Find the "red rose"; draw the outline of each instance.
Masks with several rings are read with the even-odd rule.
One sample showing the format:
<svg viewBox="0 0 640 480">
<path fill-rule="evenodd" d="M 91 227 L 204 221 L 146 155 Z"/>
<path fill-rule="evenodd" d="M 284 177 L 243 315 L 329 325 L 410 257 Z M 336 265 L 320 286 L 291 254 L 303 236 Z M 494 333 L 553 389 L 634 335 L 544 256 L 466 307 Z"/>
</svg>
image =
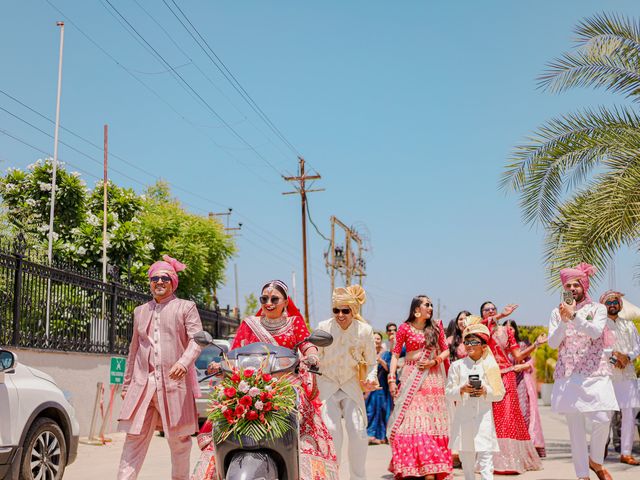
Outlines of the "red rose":
<svg viewBox="0 0 640 480">
<path fill-rule="evenodd" d="M 267 399 L 271 400 L 273 397 L 274 396 L 273 393 L 269 392 L 267 394 Z"/>
<path fill-rule="evenodd" d="M 252 397 L 248 395 L 243 395 L 245 396 L 241 397 L 239 401 L 240 405 L 242 405 L 248 407 L 252 405 L 253 401 Z"/>
<path fill-rule="evenodd" d="M 273 377 L 272 376 L 271 374 L 266 373 L 262 375 L 265 382 L 267 382 L 271 381 Z"/>
<path fill-rule="evenodd" d="M 265 423 L 265 415 L 264 413 L 260 413 L 259 418 L 262 423 Z"/>
<path fill-rule="evenodd" d="M 234 373 L 230 378 L 234 383 L 239 383 L 241 379 L 238 373 Z"/>
<path fill-rule="evenodd" d="M 228 423 L 233 423 L 234 419 L 234 414 L 232 410 L 226 410 L 223 414 Z"/>
<path fill-rule="evenodd" d="M 243 415 L 245 411 L 245 407 L 241 405 L 238 405 L 235 409 L 235 411 L 234 412 L 236 417 L 239 417 Z"/>
<path fill-rule="evenodd" d="M 246 418 L 251 421 L 257 420 L 259 416 L 259 414 L 254 410 L 250 410 L 252 411 L 249 411 Z"/>
<path fill-rule="evenodd" d="M 225 388 L 223 392 L 229 398 L 233 398 L 236 394 L 237 393 L 236 389 L 232 387 L 227 387 L 229 388 Z"/>
<path fill-rule="evenodd" d="M 266 402 L 263 407 L 263 410 L 266 412 L 271 411 L 273 406 L 271 402 Z"/>
<path fill-rule="evenodd" d="M 277 405 L 273 405 L 273 410 L 277 411 L 278 409 L 279 411 L 279 406 Z"/>
<path fill-rule="evenodd" d="M 254 373 L 255 370 L 251 368 L 248 368 L 244 370 L 243 375 L 246 378 L 251 377 Z"/>
<path fill-rule="evenodd" d="M 264 392 L 264 391 L 260 393 L 260 397 L 259 395 L 261 401 L 263 402 L 265 401 L 267 396 L 267 392 Z"/>
</svg>

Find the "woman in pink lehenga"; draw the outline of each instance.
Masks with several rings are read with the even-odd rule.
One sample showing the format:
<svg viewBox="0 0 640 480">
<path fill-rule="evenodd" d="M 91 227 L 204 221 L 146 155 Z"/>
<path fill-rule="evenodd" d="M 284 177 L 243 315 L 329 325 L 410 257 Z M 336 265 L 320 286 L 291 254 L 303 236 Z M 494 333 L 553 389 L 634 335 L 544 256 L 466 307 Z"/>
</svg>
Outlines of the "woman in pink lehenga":
<svg viewBox="0 0 640 480">
<path fill-rule="evenodd" d="M 408 319 L 398 328 L 389 374 L 390 391 L 395 398 L 395 407 L 388 424 L 388 436 L 392 451 L 392 457 L 389 468 L 397 480 L 406 477 L 420 477 L 429 480 L 443 480 L 452 478 L 452 456 L 449 447 L 449 421 L 445 395 L 446 376 L 449 363 L 449 351 L 442 322 L 433 320 L 433 304 L 427 296 L 421 295 L 413 298 Z M 396 385 L 395 376 L 398 359 L 404 346 L 406 346 L 406 360 L 402 372 L 400 391 Z"/>
<path fill-rule="evenodd" d="M 317 347 L 305 341 L 298 348 L 303 358 L 299 379 L 302 390 L 298 407 L 300 422 L 299 446 L 300 450 L 300 480 L 338 480 L 338 466 L 332 439 L 321 417 L 317 388 L 311 374 L 307 373 L 304 365 L 318 365 Z M 245 318 L 239 327 L 231 348 L 235 349 L 252 343 L 261 342 L 293 348 L 296 343 L 308 337 L 309 331 L 300 312 L 288 295 L 287 285 L 278 280 L 274 280 L 263 286 L 259 300 L 263 306 L 256 315 Z M 215 458 L 212 454 L 214 445 L 211 439 L 211 422 L 206 422 L 198 436 L 198 443 L 203 452 L 191 480 L 206 480 L 217 479 L 216 472 Z"/>
<path fill-rule="evenodd" d="M 534 360 L 531 356 L 527 356 L 518 363 L 514 357 L 510 355 L 516 374 L 516 383 L 521 410 L 532 441 L 536 450 L 541 458 L 546 457 L 545 443 L 542 429 L 538 405 L 537 385 L 535 378 L 535 365 Z M 515 339 L 518 344 L 521 351 L 524 351 L 530 347 L 530 343 L 520 339 L 518 327 L 514 320 L 509 319 L 504 322 L 504 326 L 510 326 L 513 330 Z"/>
</svg>

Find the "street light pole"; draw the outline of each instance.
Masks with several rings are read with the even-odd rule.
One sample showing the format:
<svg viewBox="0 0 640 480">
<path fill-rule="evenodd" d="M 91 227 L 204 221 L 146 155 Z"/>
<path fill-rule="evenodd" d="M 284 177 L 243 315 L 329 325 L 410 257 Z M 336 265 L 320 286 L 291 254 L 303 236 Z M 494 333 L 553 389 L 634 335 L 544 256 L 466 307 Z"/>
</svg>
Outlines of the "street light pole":
<svg viewBox="0 0 640 480">
<path fill-rule="evenodd" d="M 62 79 L 63 51 L 64 43 L 64 22 L 60 21 L 56 24 L 60 29 L 60 38 L 59 61 L 55 124 L 54 133 L 54 153 L 52 167 L 52 177 L 48 239 L 48 266 L 52 267 L 53 249 L 54 220 L 56 187 L 57 175 L 58 141 L 59 132 L 60 106 Z M 49 278 L 47 288 L 46 320 L 45 331 L 47 339 L 49 337 L 50 315 L 51 285 L 51 278 Z"/>
</svg>

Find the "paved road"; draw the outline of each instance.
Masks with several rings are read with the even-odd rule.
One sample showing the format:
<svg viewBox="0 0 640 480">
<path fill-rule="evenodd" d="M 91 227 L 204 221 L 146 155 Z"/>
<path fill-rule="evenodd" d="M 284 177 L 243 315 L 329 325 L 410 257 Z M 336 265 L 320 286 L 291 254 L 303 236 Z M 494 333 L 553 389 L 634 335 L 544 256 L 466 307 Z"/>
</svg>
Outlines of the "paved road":
<svg viewBox="0 0 640 480">
<path fill-rule="evenodd" d="M 542 422 L 547 444 L 548 457 L 543 461 L 544 470 L 537 472 L 528 472 L 516 478 L 520 480 L 554 480 L 575 479 L 568 442 L 568 431 L 562 417 L 551 413 L 548 407 L 541 407 Z M 124 439 L 123 434 L 112 434 L 113 442 L 105 446 L 91 446 L 81 444 L 76 462 L 67 469 L 63 480 L 82 480 L 93 479 L 108 480 L 116 478 L 118 462 Z M 170 460 L 168 446 L 163 438 L 156 436 L 152 441 L 146 461 L 139 477 L 140 480 L 161 480 L 170 478 Z M 368 480 L 392 479 L 391 475 L 386 471 L 390 457 L 390 449 L 387 445 L 369 446 L 367 461 Z M 613 451 L 606 464 L 615 480 L 640 480 L 640 467 L 631 467 L 617 462 L 618 456 Z M 191 457 L 193 465 L 198 456 L 199 451 L 194 441 Z M 348 467 L 344 464 L 341 469 L 341 478 L 348 479 Z M 455 478 L 463 478 L 462 470 L 455 470 Z"/>
</svg>

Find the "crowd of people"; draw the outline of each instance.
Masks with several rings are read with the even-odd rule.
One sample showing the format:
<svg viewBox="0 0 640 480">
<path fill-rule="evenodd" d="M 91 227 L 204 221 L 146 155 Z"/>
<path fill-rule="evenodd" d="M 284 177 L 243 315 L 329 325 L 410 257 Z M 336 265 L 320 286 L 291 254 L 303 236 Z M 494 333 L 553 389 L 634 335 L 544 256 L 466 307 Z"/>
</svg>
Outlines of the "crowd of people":
<svg viewBox="0 0 640 480">
<path fill-rule="evenodd" d="M 452 479 L 454 464 L 461 463 L 465 479 L 492 479 L 495 474 L 517 474 L 541 469 L 546 452 L 538 407 L 533 353 L 543 343 L 559 350 L 552 396 L 552 411 L 567 416 L 574 467 L 578 479 L 588 479 L 590 469 L 602 480 L 613 478 L 603 466 L 612 412 L 622 411 L 621 461 L 631 465 L 640 464 L 631 454 L 635 413 L 640 401 L 633 361 L 640 353 L 640 339 L 633 323 L 618 316 L 623 305 L 623 294 L 609 290 L 595 303 L 588 294 L 593 267 L 583 264 L 561 271 L 564 299 L 551 313 L 548 338 L 542 333 L 532 343 L 520 338 L 518 326 L 510 317 L 518 305 L 507 305 L 500 311 L 492 301 L 483 302 L 476 316 L 464 309 L 446 327 L 435 317 L 431 298 L 422 294 L 412 298 L 405 322 L 386 324 L 386 336 L 374 331 L 360 313 L 367 294 L 358 284 L 333 290 L 331 316 L 317 327 L 333 337 L 331 345 L 318 347 L 305 341 L 310 331 L 282 281 L 268 281 L 260 291 L 261 310 L 243 320 L 236 333 L 231 349 L 261 342 L 297 349 L 302 361 L 298 375 L 300 426 L 299 467 L 301 480 L 337 479 L 345 440 L 350 480 L 364 480 L 368 445 L 388 443 L 392 452 L 388 470 L 397 478 Z M 193 337 L 202 327 L 194 303 L 175 297 L 179 273 L 186 266 L 167 256 L 148 270 L 153 300 L 135 309 L 134 330 L 125 375 L 119 428 L 127 433 L 117 479 L 136 479 L 154 430 L 161 427 L 170 445 L 173 480 L 216 480 L 223 465 L 217 465 L 212 423 L 208 420 L 197 435 L 202 454 L 193 472 L 189 470 L 190 437 L 198 428 L 195 401 L 198 391 L 193 364 L 200 350 Z M 587 422 L 591 429 L 590 448 L 587 442 Z M 212 372 L 219 371 L 220 364 L 209 365 Z M 322 376 L 311 375 L 319 367 Z"/>
</svg>

